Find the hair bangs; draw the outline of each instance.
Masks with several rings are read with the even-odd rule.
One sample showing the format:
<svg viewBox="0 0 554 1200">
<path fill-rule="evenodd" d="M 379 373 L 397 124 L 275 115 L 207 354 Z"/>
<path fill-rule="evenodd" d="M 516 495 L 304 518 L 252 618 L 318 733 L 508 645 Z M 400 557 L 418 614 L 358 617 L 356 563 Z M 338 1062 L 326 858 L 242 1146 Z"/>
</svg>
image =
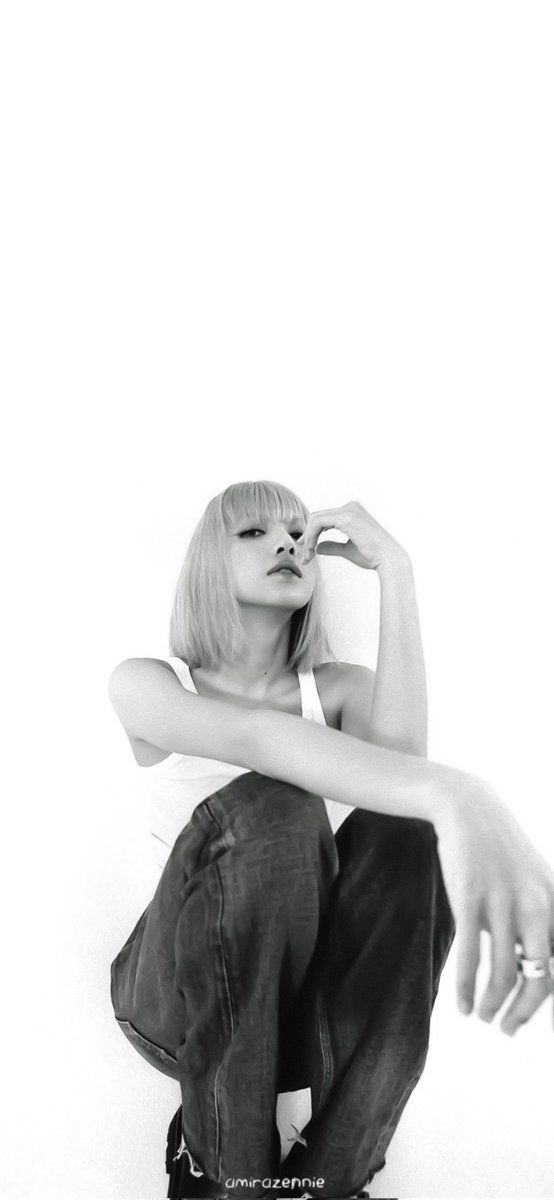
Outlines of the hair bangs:
<svg viewBox="0 0 554 1200">
<path fill-rule="evenodd" d="M 221 510 L 226 529 L 246 518 L 263 522 L 276 521 L 290 522 L 298 519 L 305 526 L 309 517 L 309 510 L 295 493 L 283 485 L 267 480 L 241 482 L 231 485 L 221 495 Z"/>
</svg>

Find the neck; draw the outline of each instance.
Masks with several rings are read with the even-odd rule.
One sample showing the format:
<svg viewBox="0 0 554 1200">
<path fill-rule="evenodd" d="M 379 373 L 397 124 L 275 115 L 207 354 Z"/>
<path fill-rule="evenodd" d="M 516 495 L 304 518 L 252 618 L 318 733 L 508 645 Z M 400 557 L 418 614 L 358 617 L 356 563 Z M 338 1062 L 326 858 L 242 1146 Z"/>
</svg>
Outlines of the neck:
<svg viewBox="0 0 554 1200">
<path fill-rule="evenodd" d="M 290 612 L 240 604 L 241 618 L 245 633 L 244 647 L 240 657 L 233 661 L 222 660 L 215 671 L 210 674 L 210 678 L 225 690 L 254 697 L 261 698 L 279 683 L 290 672 L 287 665 L 290 630 Z"/>
</svg>

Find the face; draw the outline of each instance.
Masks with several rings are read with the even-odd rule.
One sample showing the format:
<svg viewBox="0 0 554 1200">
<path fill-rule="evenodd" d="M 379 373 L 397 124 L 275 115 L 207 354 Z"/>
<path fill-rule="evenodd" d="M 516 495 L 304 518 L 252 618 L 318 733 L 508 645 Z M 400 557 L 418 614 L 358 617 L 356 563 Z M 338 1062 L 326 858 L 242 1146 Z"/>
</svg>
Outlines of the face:
<svg viewBox="0 0 554 1200">
<path fill-rule="evenodd" d="M 288 521 L 261 520 L 244 517 L 234 523 L 228 534 L 230 546 L 230 557 L 236 597 L 239 602 L 284 608 L 291 612 L 306 606 L 312 594 L 317 566 L 315 558 L 305 564 L 299 564 L 297 541 L 304 531 L 306 522 L 298 518 Z M 285 567 L 292 562 L 299 568 L 300 576 L 288 570 L 271 571 L 276 567 Z"/>
</svg>

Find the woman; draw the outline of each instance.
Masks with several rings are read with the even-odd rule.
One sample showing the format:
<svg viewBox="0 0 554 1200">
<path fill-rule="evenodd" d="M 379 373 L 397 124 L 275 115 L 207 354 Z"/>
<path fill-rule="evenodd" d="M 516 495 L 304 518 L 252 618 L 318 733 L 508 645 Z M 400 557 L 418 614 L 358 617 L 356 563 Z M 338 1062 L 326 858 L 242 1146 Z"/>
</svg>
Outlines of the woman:
<svg viewBox="0 0 554 1200">
<path fill-rule="evenodd" d="M 141 1054 L 180 1083 L 182 1103 L 169 1128 L 167 1160 L 170 1196 L 355 1196 L 384 1164 L 386 1149 L 425 1064 L 432 1007 L 456 927 L 458 935 L 457 992 L 461 1012 L 472 1010 L 482 928 L 492 936 L 491 974 L 478 1014 L 490 1021 L 521 977 L 521 985 L 501 1024 L 510 1034 L 537 1009 L 551 989 L 554 922 L 554 874 L 487 782 L 428 759 L 425 677 L 411 564 L 405 550 L 356 502 L 312 514 L 288 488 L 266 481 L 233 484 L 210 502 L 192 538 L 177 586 L 171 624 L 171 660 L 128 659 L 115 668 L 110 681 L 110 697 L 152 789 L 151 820 L 161 874 L 155 895 L 112 965 L 112 1002 L 120 1026 Z M 379 574 L 381 591 L 380 643 L 376 671 L 335 660 L 322 627 L 319 553 L 337 554 Z M 275 1117 L 275 1097 L 310 1091 L 311 1119 L 292 1122 L 292 1147 L 285 1161 Z M 348 542 L 317 541 L 326 528 L 347 534 Z"/>
</svg>

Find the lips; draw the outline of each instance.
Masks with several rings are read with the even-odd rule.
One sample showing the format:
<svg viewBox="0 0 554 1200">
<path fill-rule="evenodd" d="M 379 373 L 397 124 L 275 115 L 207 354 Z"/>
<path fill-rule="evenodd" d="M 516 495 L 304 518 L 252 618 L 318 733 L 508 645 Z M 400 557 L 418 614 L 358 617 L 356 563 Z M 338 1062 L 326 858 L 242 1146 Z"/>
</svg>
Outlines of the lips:
<svg viewBox="0 0 554 1200">
<path fill-rule="evenodd" d="M 278 564 L 269 571 L 268 574 L 272 574 L 282 572 L 290 572 L 301 578 L 302 574 L 299 568 L 295 562 L 291 560 L 291 561 L 285 564 Z"/>
</svg>

